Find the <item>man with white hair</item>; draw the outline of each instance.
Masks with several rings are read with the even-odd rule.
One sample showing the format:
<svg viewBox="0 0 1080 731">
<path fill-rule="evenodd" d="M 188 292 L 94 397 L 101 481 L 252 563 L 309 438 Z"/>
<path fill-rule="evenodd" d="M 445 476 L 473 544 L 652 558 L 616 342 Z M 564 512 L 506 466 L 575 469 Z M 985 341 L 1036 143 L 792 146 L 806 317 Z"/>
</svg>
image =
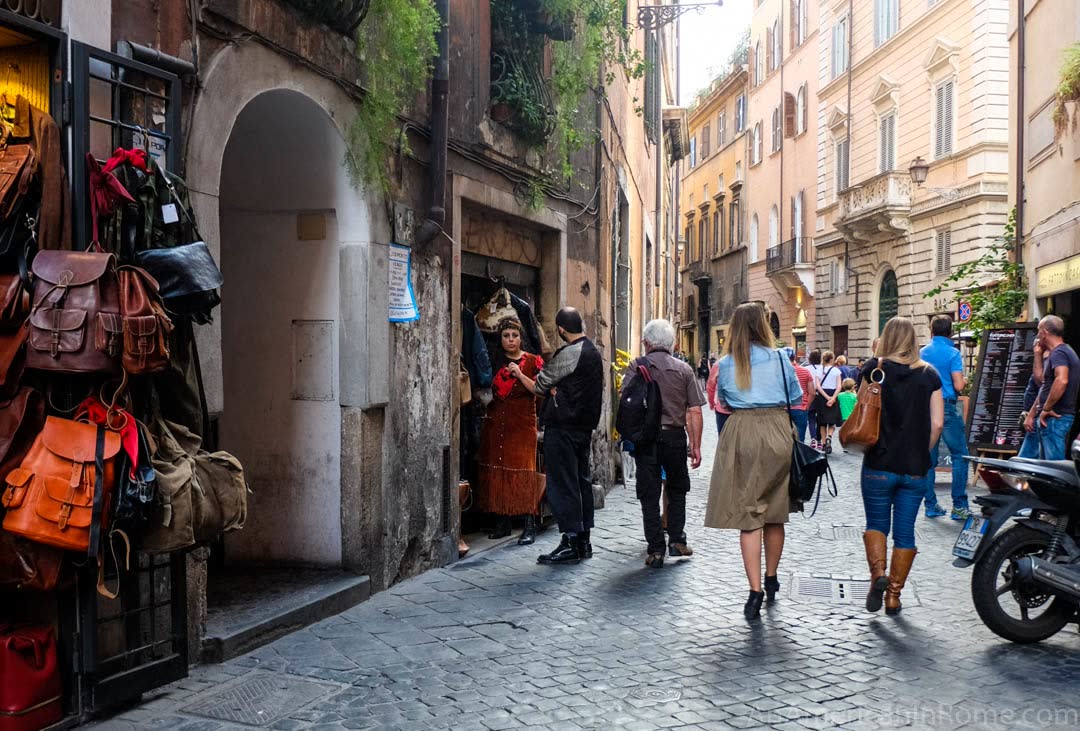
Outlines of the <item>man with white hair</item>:
<svg viewBox="0 0 1080 731">
<path fill-rule="evenodd" d="M 647 567 L 662 568 L 665 556 L 665 540 L 660 511 L 661 485 L 661 469 L 666 472 L 666 490 L 668 498 L 666 552 L 675 557 L 693 555 L 684 531 L 686 512 L 686 495 L 690 488 L 687 460 L 688 453 L 693 469 L 701 465 L 702 406 L 706 401 L 691 366 L 671 355 L 675 337 L 674 328 L 668 320 L 656 319 L 646 324 L 641 338 L 646 354 L 633 365 L 643 360 L 660 389 L 662 406 L 660 435 L 654 444 L 635 445 L 634 454 L 636 465 L 636 495 L 641 503 L 645 536 L 648 546 Z M 636 377 L 636 367 L 624 383 L 623 388 Z"/>
</svg>

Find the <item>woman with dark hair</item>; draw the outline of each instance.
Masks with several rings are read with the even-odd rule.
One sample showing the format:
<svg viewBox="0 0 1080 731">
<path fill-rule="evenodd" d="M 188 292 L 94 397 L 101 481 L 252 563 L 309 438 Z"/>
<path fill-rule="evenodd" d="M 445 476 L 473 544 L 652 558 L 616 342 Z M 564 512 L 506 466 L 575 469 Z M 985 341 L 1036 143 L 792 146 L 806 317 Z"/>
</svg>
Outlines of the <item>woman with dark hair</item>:
<svg viewBox="0 0 1080 731">
<path fill-rule="evenodd" d="M 509 364 L 516 364 L 525 378 L 535 379 L 543 365 L 542 357 L 521 351 L 522 325 L 516 318 L 506 317 L 497 326 L 501 349 L 493 366 L 492 399 L 484 419 L 480 439 L 477 502 L 477 509 L 499 516 L 497 524 L 489 538 L 500 538 L 511 534 L 511 517 L 525 515 L 525 526 L 518 543 L 527 546 L 534 542 L 539 505 L 544 492 L 545 476 L 536 471 L 537 431 L 536 397 L 520 380 L 508 371 Z"/>
<path fill-rule="evenodd" d="M 925 491 L 925 476 L 931 467 L 930 450 L 937 442 L 944 424 L 944 403 L 939 375 L 933 367 L 921 359 L 914 326 L 908 318 L 894 317 L 886 324 L 873 358 L 866 363 L 863 377 L 883 384 L 878 443 L 865 453 L 861 476 L 861 487 L 866 519 L 864 542 L 872 582 L 866 600 L 867 611 L 876 612 L 881 608 L 883 598 L 888 616 L 901 612 L 900 595 L 917 552 L 914 526 Z M 887 539 L 891 529 L 893 536 L 893 551 L 886 575 Z"/>
<path fill-rule="evenodd" d="M 788 485 L 794 436 L 794 428 L 787 407 L 801 405 L 802 391 L 791 361 L 776 349 L 773 334 L 761 305 L 748 303 L 737 307 L 732 318 L 724 357 L 718 363 L 716 398 L 725 402 L 733 412 L 721 432 L 713 467 L 705 521 L 706 527 L 739 530 L 742 557 L 750 589 L 743 615 L 749 620 L 758 619 L 763 600 L 773 601 L 780 587 L 777 572 L 785 540 L 785 524 L 794 506 L 790 498 Z M 763 544 L 766 562 L 763 592 L 761 559 Z"/>
</svg>

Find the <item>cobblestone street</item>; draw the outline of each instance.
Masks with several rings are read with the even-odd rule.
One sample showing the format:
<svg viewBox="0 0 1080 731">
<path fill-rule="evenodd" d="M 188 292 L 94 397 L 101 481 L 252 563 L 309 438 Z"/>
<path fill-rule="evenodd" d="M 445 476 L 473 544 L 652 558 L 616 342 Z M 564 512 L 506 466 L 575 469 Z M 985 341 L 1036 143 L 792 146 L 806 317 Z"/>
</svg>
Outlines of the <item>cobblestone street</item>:
<svg viewBox="0 0 1080 731">
<path fill-rule="evenodd" d="M 868 614 L 859 607 L 865 592 L 857 457 L 838 453 L 833 457 L 840 497 L 824 499 L 816 517 L 793 516 L 780 572 L 781 596 L 754 625 L 741 617 L 747 590 L 735 532 L 706 531 L 701 525 L 716 435 L 707 413 L 704 466 L 695 474 L 687 528 L 695 556 L 655 570 L 644 568 L 639 510 L 631 488 L 613 490 L 593 532 L 594 558 L 577 566 L 539 566 L 535 557 L 558 542 L 556 529 L 545 531 L 534 547 L 505 546 L 404 582 L 350 610 L 225 664 L 192 668 L 190 679 L 145 696 L 143 704 L 95 727 L 114 730 L 158 728 L 206 731 L 255 725 L 277 729 L 609 729 L 848 728 L 1034 728 L 1079 726 L 1080 641 L 1074 625 L 1040 646 L 1018 647 L 997 639 L 978 621 L 969 596 L 970 571 L 951 567 L 950 549 L 959 525 L 945 518 L 917 523 L 919 548 L 900 619 Z M 947 504 L 947 485 L 938 486 Z"/>
</svg>

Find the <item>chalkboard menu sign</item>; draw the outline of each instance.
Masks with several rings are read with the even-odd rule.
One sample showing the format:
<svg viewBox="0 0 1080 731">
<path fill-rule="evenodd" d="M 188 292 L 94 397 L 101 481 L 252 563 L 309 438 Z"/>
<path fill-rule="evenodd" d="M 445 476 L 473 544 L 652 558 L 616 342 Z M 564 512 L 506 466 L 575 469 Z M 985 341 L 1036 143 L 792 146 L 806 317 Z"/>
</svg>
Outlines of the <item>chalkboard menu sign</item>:
<svg viewBox="0 0 1080 731">
<path fill-rule="evenodd" d="M 1036 337 L 1036 324 L 1032 323 L 1012 327 L 984 331 L 973 392 L 974 404 L 969 410 L 968 441 L 971 449 L 1018 451 L 1025 435 L 1020 419 L 1023 408 L 1024 393 L 1032 373 L 1034 357 L 1033 348 Z"/>
</svg>

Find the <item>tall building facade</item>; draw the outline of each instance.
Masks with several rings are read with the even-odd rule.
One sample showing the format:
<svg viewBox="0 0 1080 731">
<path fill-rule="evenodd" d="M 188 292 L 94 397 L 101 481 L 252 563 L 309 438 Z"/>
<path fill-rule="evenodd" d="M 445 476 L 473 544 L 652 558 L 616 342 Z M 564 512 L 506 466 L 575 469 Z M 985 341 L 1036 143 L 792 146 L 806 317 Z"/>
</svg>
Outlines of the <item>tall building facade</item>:
<svg viewBox="0 0 1080 731">
<path fill-rule="evenodd" d="M 817 31 L 820 41 L 817 115 L 816 256 L 816 344 L 855 356 L 868 356 L 872 342 L 892 315 L 912 316 L 925 337 L 930 315 L 956 312 L 960 294 L 951 288 L 932 300 L 923 295 L 944 282 L 957 265 L 978 257 L 987 244 L 1002 235 L 1008 212 L 1008 1 L 1004 0 L 939 0 L 930 3 L 894 0 L 822 4 Z M 913 183 L 912 162 L 928 166 L 926 183 Z"/>
<path fill-rule="evenodd" d="M 746 151 L 747 69 L 740 64 L 712 82 L 688 111 L 690 154 L 683 162 L 680 207 L 683 214 L 684 247 L 680 270 L 684 285 L 680 324 L 680 345 L 684 353 L 696 361 L 700 356 L 721 352 L 734 307 L 748 298 L 744 216 L 742 202 Z"/>
<path fill-rule="evenodd" d="M 817 121 L 814 115 L 819 64 L 818 35 L 812 21 L 818 14 L 817 0 L 756 0 L 750 35 L 747 155 L 748 161 L 746 193 L 749 299 L 763 302 L 768 308 L 772 328 L 779 341 L 805 354 L 809 336 L 814 330 L 814 298 L 815 290 L 812 204 L 817 177 L 815 166 Z"/>
<path fill-rule="evenodd" d="M 1015 3 L 1010 18 L 1010 108 L 1014 118 L 1010 124 L 1010 199 L 1017 208 L 1018 228 L 1024 243 L 1022 257 L 1031 281 L 1032 298 L 1028 306 L 1033 318 L 1047 314 L 1062 315 L 1067 327 L 1066 340 L 1074 344 L 1080 341 L 1080 242 L 1080 129 L 1073 122 L 1079 105 L 1074 101 L 1063 102 L 1064 125 L 1055 127 L 1054 114 L 1058 106 L 1056 90 L 1066 49 L 1080 42 L 1080 8 L 1074 0 L 1029 0 L 1021 27 Z"/>
</svg>

